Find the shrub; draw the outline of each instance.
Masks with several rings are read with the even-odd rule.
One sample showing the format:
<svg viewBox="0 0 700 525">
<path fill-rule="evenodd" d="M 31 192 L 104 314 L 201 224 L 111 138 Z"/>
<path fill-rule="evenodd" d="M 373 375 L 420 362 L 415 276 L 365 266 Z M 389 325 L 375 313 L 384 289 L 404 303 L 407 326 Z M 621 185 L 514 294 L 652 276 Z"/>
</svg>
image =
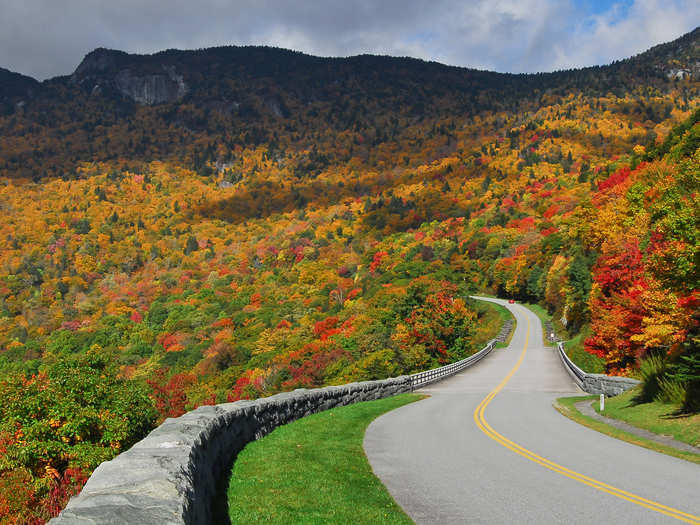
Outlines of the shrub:
<svg viewBox="0 0 700 525">
<path fill-rule="evenodd" d="M 641 361 L 639 371 L 642 383 L 640 393 L 634 400 L 640 403 L 653 401 L 661 392 L 661 388 L 660 381 L 663 379 L 666 372 L 666 362 L 663 356 L 657 353 L 651 353 L 645 359 Z"/>
<path fill-rule="evenodd" d="M 6 515 L 19 516 L 17 523 L 40 522 L 56 514 L 71 495 L 78 491 L 86 479 L 86 474 L 103 461 L 110 459 L 142 438 L 154 426 L 156 414 L 143 386 L 119 377 L 115 360 L 96 345 L 84 354 L 59 360 L 30 378 L 16 373 L 0 379 L 0 406 L 4 407 L 0 415 L 0 522 L 6 523 Z"/>
<path fill-rule="evenodd" d="M 655 400 L 663 402 L 670 403 L 677 405 L 681 405 L 685 399 L 686 389 L 686 385 L 680 382 L 673 380 L 667 376 L 658 379 L 659 393 L 656 395 Z"/>
<path fill-rule="evenodd" d="M 680 356 L 679 362 L 671 366 L 669 374 L 675 381 L 684 384 L 684 393 L 681 410 L 688 413 L 700 412 L 700 350 L 696 346 L 691 348 L 687 355 Z"/>
</svg>

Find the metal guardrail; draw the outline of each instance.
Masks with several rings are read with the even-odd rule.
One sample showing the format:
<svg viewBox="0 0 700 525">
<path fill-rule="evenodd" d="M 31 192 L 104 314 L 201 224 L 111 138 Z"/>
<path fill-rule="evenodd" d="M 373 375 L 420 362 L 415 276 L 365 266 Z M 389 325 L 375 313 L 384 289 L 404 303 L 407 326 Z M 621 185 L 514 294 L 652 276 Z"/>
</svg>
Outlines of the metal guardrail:
<svg viewBox="0 0 700 525">
<path fill-rule="evenodd" d="M 603 394 L 607 396 L 613 396 L 625 391 L 638 385 L 641 382 L 632 378 L 590 373 L 585 372 L 576 365 L 568 356 L 564 350 L 563 343 L 558 341 L 557 347 L 560 358 L 566 370 L 575 382 L 582 390 L 591 394 Z"/>
<path fill-rule="evenodd" d="M 564 365 L 566 370 L 579 387 L 585 390 L 584 387 L 584 382 L 587 374 L 581 369 L 569 358 L 564 349 L 563 343 L 561 342 L 557 342 L 557 346 L 559 355 Z"/>
<path fill-rule="evenodd" d="M 497 340 L 495 339 L 489 342 L 482 350 L 464 359 L 454 363 L 437 368 L 417 373 L 410 375 L 412 391 L 419 387 L 427 385 L 455 374 L 466 368 L 475 364 L 488 354 L 496 344 Z"/>
</svg>

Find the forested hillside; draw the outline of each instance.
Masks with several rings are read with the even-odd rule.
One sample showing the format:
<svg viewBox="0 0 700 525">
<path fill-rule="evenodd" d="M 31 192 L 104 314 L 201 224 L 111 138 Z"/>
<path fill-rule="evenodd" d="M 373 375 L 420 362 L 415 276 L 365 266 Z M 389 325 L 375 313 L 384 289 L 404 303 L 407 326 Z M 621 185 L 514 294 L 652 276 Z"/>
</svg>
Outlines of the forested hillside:
<svg viewBox="0 0 700 525">
<path fill-rule="evenodd" d="M 229 48 L 139 56 L 101 49 L 89 54 L 73 75 L 42 82 L 0 70 L 0 240 L 0 522 L 41 522 L 56 513 L 96 465 L 129 447 L 162 420 L 200 405 L 274 394 L 279 391 L 397 375 L 444 364 L 472 354 L 501 324 L 497 313 L 466 298 L 473 292 L 490 293 L 543 304 L 608 373 L 632 374 L 647 355 L 663 355 L 665 382 L 681 385 L 685 410 L 697 410 L 700 397 L 698 240 L 700 199 L 699 31 L 614 65 L 540 75 L 505 75 L 386 57 L 323 59 L 270 48 Z"/>
</svg>

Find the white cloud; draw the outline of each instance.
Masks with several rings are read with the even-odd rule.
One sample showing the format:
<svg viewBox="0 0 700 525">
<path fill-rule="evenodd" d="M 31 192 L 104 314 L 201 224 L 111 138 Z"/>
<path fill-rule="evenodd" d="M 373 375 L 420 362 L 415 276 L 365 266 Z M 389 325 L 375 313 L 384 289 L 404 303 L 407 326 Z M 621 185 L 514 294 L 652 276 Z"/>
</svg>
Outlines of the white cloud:
<svg viewBox="0 0 700 525">
<path fill-rule="evenodd" d="M 624 9 L 617 7 L 596 16 L 587 16 L 573 0 L 434 0 L 429 3 L 415 0 L 308 0 L 297 2 L 282 0 L 168 0 L 121 0 L 117 2 L 96 2 L 92 0 L 0 0 L 0 66 L 42 78 L 71 72 L 86 53 L 99 46 L 144 53 L 169 48 L 195 48 L 229 44 L 263 44 L 291 48 L 321 56 L 344 56 L 367 53 L 413 56 L 461 66 L 516 72 L 541 71 L 606 63 L 640 52 L 656 44 L 673 39 L 692 29 L 700 18 L 700 4 L 695 0 L 636 0 Z"/>
<path fill-rule="evenodd" d="M 620 18 L 619 7 L 597 16 L 591 17 L 577 25 L 569 44 L 561 48 L 557 58 L 552 64 L 554 68 L 579 67 L 589 65 L 606 63 L 638 54 L 657 44 L 672 40 L 694 28 L 700 19 L 700 3 L 692 0 L 637 0 L 626 10 L 624 18 Z"/>
</svg>

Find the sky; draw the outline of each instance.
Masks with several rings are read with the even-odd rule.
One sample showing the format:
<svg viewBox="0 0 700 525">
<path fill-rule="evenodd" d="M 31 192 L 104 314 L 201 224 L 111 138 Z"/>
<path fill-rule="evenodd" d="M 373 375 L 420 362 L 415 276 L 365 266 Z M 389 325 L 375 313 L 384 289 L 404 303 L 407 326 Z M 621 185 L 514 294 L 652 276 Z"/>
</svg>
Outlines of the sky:
<svg viewBox="0 0 700 525">
<path fill-rule="evenodd" d="M 150 53 L 170 48 L 189 49 L 225 45 L 269 45 L 288 48 L 319 56 L 349 56 L 365 53 L 415 57 L 453 65 L 506 72 L 536 72 L 603 64 L 637 54 L 657 44 L 672 40 L 700 25 L 700 1 L 689 0 L 329 0 L 0 0 L 0 67 L 42 79 L 72 73 L 85 54 L 100 46 L 135 53 Z"/>
</svg>

